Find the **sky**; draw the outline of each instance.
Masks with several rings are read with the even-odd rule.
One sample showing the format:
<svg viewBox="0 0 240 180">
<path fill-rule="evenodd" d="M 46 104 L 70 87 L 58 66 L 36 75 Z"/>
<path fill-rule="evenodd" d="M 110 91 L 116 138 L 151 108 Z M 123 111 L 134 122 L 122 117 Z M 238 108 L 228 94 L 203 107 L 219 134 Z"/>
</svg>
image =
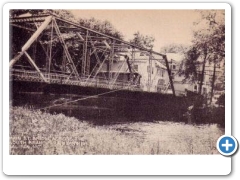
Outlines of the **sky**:
<svg viewBox="0 0 240 180">
<path fill-rule="evenodd" d="M 74 16 L 81 18 L 89 18 L 93 17 L 99 20 L 107 20 L 111 22 L 115 28 L 123 34 L 125 40 L 128 41 L 133 38 L 133 34 L 138 31 L 144 35 L 149 35 L 155 37 L 154 47 L 153 49 L 158 52 L 159 52 L 161 48 L 169 44 L 182 44 L 187 45 L 191 44 L 193 26 L 193 22 L 197 21 L 200 17 L 199 13 L 193 10 L 71 10 Z"/>
</svg>

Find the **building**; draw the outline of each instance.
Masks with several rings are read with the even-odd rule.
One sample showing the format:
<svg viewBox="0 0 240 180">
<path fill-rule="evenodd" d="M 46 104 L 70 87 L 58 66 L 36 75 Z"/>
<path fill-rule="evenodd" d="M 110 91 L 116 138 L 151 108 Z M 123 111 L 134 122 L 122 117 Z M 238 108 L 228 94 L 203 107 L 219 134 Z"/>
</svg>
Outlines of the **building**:
<svg viewBox="0 0 240 180">
<path fill-rule="evenodd" d="M 203 61 L 200 56 L 199 60 L 199 64 L 197 67 L 197 77 L 198 81 L 194 82 L 191 82 L 185 79 L 184 75 L 181 75 L 179 72 L 181 66 L 184 59 L 184 54 L 168 53 L 167 54 L 172 77 L 174 84 L 176 95 L 185 95 L 185 90 L 191 91 L 197 93 L 199 92 L 200 84 L 202 75 Z M 215 71 L 214 87 L 213 96 L 218 95 L 224 93 L 224 85 L 223 81 L 224 77 L 224 62 L 222 62 L 216 65 L 214 70 L 214 64 L 212 63 L 207 62 L 205 65 L 204 76 L 203 80 L 201 93 L 210 100 L 212 88 L 212 84 L 214 71 Z"/>
<path fill-rule="evenodd" d="M 134 52 L 134 54 L 130 52 L 123 53 L 119 53 L 114 57 L 113 62 L 111 66 L 110 72 L 111 74 L 112 82 L 119 83 L 126 81 L 132 80 L 136 85 L 138 85 L 141 90 L 146 91 L 153 92 L 166 93 L 169 80 L 167 69 L 161 62 L 162 58 L 157 59 L 157 57 L 151 55 L 147 52 Z M 107 76 L 109 65 L 105 62 L 100 71 L 101 76 Z M 131 59 L 131 61 L 128 60 Z"/>
</svg>

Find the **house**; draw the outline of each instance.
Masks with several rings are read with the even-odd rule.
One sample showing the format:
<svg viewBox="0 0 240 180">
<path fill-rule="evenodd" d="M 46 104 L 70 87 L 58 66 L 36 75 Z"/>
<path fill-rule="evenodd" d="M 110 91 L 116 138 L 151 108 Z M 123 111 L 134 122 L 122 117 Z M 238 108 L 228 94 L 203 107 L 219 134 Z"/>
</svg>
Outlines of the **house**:
<svg viewBox="0 0 240 180">
<path fill-rule="evenodd" d="M 178 95 L 184 95 L 186 90 L 192 91 L 198 93 L 199 91 L 200 86 L 200 82 L 202 75 L 203 61 L 201 57 L 199 59 L 199 64 L 197 67 L 197 75 L 198 81 L 194 82 L 190 82 L 189 80 L 185 80 L 185 77 L 179 73 L 179 70 L 181 66 L 184 59 L 184 54 L 168 53 L 167 54 L 168 59 L 175 90 L 177 96 Z M 212 63 L 207 62 L 205 65 L 204 76 L 202 85 L 202 89 L 201 91 L 203 95 L 209 98 L 212 90 L 212 84 L 214 69 L 214 64 Z M 215 87 L 215 91 L 223 91 L 224 87 L 222 79 L 224 78 L 224 62 L 221 62 L 221 63 L 215 66 L 215 82 L 214 80 Z"/>
<path fill-rule="evenodd" d="M 185 89 L 192 91 L 193 91 L 193 87 L 192 83 L 188 82 L 189 81 L 184 81 L 184 75 L 181 75 L 179 71 L 181 67 L 182 63 L 182 62 L 184 59 L 184 54 L 174 53 L 166 53 L 168 59 L 170 71 L 171 71 L 171 75 L 173 80 L 175 92 L 176 95 L 179 96 L 185 95 Z"/>
<path fill-rule="evenodd" d="M 169 81 L 167 70 L 165 66 L 159 61 L 163 59 L 155 57 L 151 55 L 147 52 L 137 51 L 139 52 L 134 52 L 134 56 L 131 52 L 117 53 L 115 55 L 110 70 L 111 75 L 113 83 L 119 83 L 128 81 L 132 79 L 136 84 L 138 84 L 140 89 L 144 91 L 153 92 L 165 93 L 167 85 Z M 106 76 L 108 72 L 108 64 L 104 63 L 101 69 L 99 74 L 103 74 Z M 131 73 L 132 75 L 134 77 L 131 77 Z"/>
</svg>

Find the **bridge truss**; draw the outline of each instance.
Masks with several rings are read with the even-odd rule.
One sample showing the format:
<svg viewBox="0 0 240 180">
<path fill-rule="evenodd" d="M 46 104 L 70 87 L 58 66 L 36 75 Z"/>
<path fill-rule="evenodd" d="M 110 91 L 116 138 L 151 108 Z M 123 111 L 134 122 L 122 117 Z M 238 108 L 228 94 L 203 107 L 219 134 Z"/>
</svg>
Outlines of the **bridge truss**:
<svg viewBox="0 0 240 180">
<path fill-rule="evenodd" d="M 164 60 L 168 72 L 169 80 L 173 94 L 175 95 L 175 92 L 167 58 L 166 55 L 144 48 L 90 29 L 73 22 L 60 18 L 54 15 L 43 15 L 39 16 L 35 16 L 10 18 L 10 56 L 11 56 L 9 65 L 11 78 L 18 81 L 30 81 L 61 84 L 84 86 L 114 89 L 121 88 L 131 90 L 141 90 L 139 86 L 139 80 L 141 75 L 136 72 L 133 67 L 136 53 L 142 52 L 148 55 L 150 68 L 148 72 L 148 86 L 151 86 L 152 79 L 151 74 L 152 62 L 158 59 L 152 57 L 157 56 Z M 121 66 L 116 73 L 111 70 L 114 62 L 121 56 L 123 57 L 128 68 L 127 72 L 129 76 L 128 80 L 119 81 L 118 78 L 122 70 Z M 102 67 L 106 65 L 106 73 L 101 72 Z M 23 38 L 20 34 L 24 35 Z"/>
</svg>

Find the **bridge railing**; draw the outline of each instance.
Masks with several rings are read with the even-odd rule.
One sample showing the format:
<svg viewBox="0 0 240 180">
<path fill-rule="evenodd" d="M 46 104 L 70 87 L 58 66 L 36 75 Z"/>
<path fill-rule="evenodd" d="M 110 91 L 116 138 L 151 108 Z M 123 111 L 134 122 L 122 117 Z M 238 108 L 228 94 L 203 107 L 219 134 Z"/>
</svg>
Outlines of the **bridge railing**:
<svg viewBox="0 0 240 180">
<path fill-rule="evenodd" d="M 81 78 L 80 80 L 76 77 L 64 74 L 56 73 L 48 73 L 42 72 L 43 75 L 47 82 L 51 84 L 59 84 L 74 85 L 79 86 L 94 87 L 99 88 L 118 89 L 122 89 L 136 91 L 141 91 L 140 87 L 136 85 L 132 85 L 130 82 L 122 81 L 116 81 L 113 86 L 111 82 L 111 81 L 105 79 L 99 78 Z M 44 81 L 38 72 L 29 70 L 15 69 L 11 69 L 10 74 L 11 78 L 18 81 L 25 81 L 40 82 L 44 82 Z"/>
</svg>

